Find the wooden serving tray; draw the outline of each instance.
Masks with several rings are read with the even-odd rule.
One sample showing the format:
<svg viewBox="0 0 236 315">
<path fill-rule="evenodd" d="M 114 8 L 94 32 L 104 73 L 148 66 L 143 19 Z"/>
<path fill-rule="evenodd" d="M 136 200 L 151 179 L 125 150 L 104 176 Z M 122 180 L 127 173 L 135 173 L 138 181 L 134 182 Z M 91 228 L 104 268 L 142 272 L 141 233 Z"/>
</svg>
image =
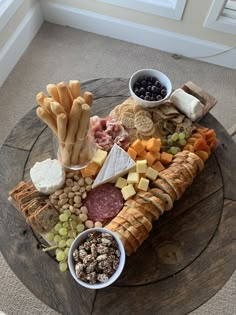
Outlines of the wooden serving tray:
<svg viewBox="0 0 236 315">
<path fill-rule="evenodd" d="M 174 204 L 174 208 L 165 214 L 155 223 L 149 238 L 142 245 L 135 254 L 127 258 L 125 269 L 116 283 L 108 288 L 96 291 L 88 290 L 77 285 L 68 272 L 64 273 L 60 272 L 57 264 L 50 255 L 42 252 L 41 247 L 42 240 L 36 236 L 20 215 L 7 200 L 8 191 L 20 181 L 29 179 L 29 171 L 36 161 L 40 161 L 53 156 L 52 139 L 51 133 L 42 122 L 38 120 L 34 108 L 19 122 L 9 135 L 1 149 L 0 158 L 0 201 L 0 228 L 1 250 L 9 265 L 24 284 L 39 298 L 51 307 L 63 314 L 128 314 L 138 314 L 142 315 L 157 314 L 186 314 L 193 310 L 213 296 L 226 282 L 234 271 L 236 255 L 233 249 L 233 242 L 235 238 L 236 204 L 235 192 L 236 182 L 236 146 L 225 130 L 212 115 L 208 114 L 201 120 L 201 124 L 210 128 L 214 128 L 221 143 L 205 164 L 205 168 L 196 179 L 181 199 Z M 86 82 L 82 86 L 83 90 L 91 91 L 95 96 L 93 111 L 93 115 L 106 116 L 114 106 L 122 102 L 129 96 L 128 87 L 128 79 L 98 79 Z"/>
</svg>

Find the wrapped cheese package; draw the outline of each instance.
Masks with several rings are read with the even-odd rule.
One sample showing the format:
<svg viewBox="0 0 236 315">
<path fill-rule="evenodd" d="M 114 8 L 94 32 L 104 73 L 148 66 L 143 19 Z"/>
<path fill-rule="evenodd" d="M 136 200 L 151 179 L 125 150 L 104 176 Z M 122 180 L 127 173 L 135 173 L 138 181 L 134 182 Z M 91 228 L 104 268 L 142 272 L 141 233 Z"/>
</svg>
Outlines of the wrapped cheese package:
<svg viewBox="0 0 236 315">
<path fill-rule="evenodd" d="M 180 88 L 175 90 L 172 94 L 170 98 L 170 101 L 183 113 L 190 119 L 194 121 L 200 117 L 202 116 L 204 107 L 202 103 L 195 97 L 187 93 Z"/>
</svg>

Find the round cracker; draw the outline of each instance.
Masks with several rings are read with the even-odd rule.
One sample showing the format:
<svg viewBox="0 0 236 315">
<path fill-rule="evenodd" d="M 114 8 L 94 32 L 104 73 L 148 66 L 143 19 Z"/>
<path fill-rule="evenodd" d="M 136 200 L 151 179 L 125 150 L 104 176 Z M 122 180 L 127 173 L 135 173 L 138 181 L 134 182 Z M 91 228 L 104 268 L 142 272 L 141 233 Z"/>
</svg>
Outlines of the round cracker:
<svg viewBox="0 0 236 315">
<path fill-rule="evenodd" d="M 143 133 L 148 132 L 153 128 L 153 124 L 152 119 L 149 118 L 149 117 L 141 115 L 136 116 L 134 122 L 135 126 L 140 133 L 145 132 Z"/>
<path fill-rule="evenodd" d="M 121 114 L 120 119 L 121 122 L 125 128 L 129 129 L 133 129 L 135 127 L 134 124 L 134 117 L 133 113 L 127 112 L 123 112 L 125 113 Z"/>
</svg>

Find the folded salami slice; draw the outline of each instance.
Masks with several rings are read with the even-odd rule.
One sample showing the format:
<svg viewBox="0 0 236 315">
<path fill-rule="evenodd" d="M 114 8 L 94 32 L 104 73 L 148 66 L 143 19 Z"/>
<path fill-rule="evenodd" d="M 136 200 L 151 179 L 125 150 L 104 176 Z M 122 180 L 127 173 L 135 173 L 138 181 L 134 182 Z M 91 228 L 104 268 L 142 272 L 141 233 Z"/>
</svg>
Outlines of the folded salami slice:
<svg viewBox="0 0 236 315">
<path fill-rule="evenodd" d="M 84 204 L 88 210 L 88 218 L 94 222 L 98 221 L 101 222 L 105 222 L 114 217 L 120 211 L 123 206 L 123 198 L 120 190 L 113 185 L 108 183 L 99 186 L 90 191 L 86 199 Z"/>
</svg>

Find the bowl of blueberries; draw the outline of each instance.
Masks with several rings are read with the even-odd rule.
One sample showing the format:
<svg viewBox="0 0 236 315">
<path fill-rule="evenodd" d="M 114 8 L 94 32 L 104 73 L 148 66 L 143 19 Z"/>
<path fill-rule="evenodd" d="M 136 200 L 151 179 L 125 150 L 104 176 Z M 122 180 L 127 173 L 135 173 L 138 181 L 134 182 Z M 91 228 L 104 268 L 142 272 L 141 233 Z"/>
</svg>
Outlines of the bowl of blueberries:
<svg viewBox="0 0 236 315">
<path fill-rule="evenodd" d="M 153 107 L 157 106 L 161 104 L 168 99 L 172 91 L 172 85 L 170 79 L 163 73 L 157 70 L 153 69 L 143 69 L 134 73 L 131 77 L 129 81 L 129 88 L 131 95 L 137 104 L 146 107 Z"/>
</svg>

